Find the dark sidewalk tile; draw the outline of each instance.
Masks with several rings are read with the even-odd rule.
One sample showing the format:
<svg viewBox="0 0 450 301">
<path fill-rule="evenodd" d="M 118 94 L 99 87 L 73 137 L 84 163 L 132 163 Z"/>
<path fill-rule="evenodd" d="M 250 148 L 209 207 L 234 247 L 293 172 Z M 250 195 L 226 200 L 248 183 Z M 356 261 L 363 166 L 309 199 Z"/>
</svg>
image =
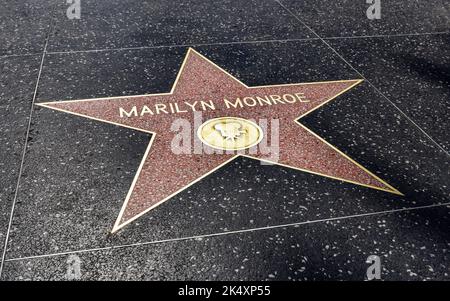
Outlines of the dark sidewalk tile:
<svg viewBox="0 0 450 301">
<path fill-rule="evenodd" d="M 448 135 L 450 128 L 450 103 L 446 100 L 450 99 L 450 34 L 429 36 L 362 39 L 331 40 L 329 42 L 336 50 L 403 111 L 441 145 L 450 152 L 450 141 Z"/>
<path fill-rule="evenodd" d="M 2 1 L 0 13 L 0 55 L 38 53 L 42 52 L 52 19 L 52 14 L 54 6 L 54 1 L 44 0 L 23 0 L 21 1 L 11 0 Z"/>
<path fill-rule="evenodd" d="M 210 43 L 301 38 L 309 37 L 309 30 L 299 24 L 297 20 L 276 3 L 269 0 L 214 0 L 210 1 L 196 0 L 169 1 L 161 0 L 143 1 L 139 0 L 125 1 L 117 0 L 107 1 L 83 0 L 81 6 L 81 19 L 70 20 L 66 16 L 66 6 L 62 4 L 58 11 L 55 31 L 49 42 L 49 51 L 81 50 L 132 47 Z"/>
<path fill-rule="evenodd" d="M 21 163 L 25 138 L 33 96 L 40 64 L 41 56 L 35 56 L 0 58 L 0 68 L 2 71 L 0 74 L 0 176 L 0 250 L 3 250 L 11 209 Z"/>
<path fill-rule="evenodd" d="M 335 101 L 309 115 L 304 117 L 301 122 L 320 136 L 353 158 L 359 163 L 385 180 L 405 195 L 404 201 L 410 206 L 448 201 L 450 172 L 448 156 L 423 134 L 367 83 L 363 83 L 358 89 L 349 90 L 343 97 L 346 101 Z"/>
<path fill-rule="evenodd" d="M 37 103 L 56 100 L 68 100 L 105 97 L 110 96 L 135 95 L 170 91 L 186 52 L 186 47 L 177 47 L 173 48 L 150 49 L 81 53 L 48 54 L 43 69 Z"/>
<path fill-rule="evenodd" d="M 114 235 L 109 235 L 149 140 L 149 136 L 131 130 L 37 107 L 33 121 L 31 140 L 24 168 L 24 176 L 19 192 L 19 203 L 16 209 L 7 258 L 12 258 L 99 247 L 244 229 L 438 203 L 448 201 L 448 160 L 406 120 L 397 114 L 390 104 L 365 83 L 336 99 L 301 121 L 323 136 L 405 194 L 403 197 L 310 174 L 279 167 L 263 165 L 253 160 L 239 159 L 211 175 L 147 214 Z M 44 67 L 39 92 L 39 101 L 164 92 L 170 89 L 186 50 L 178 47 L 169 49 L 143 49 L 139 50 L 49 55 Z M 354 79 L 358 76 L 319 41 L 304 42 L 270 43 L 195 48 L 250 86 L 255 85 L 349 79 Z"/>
<path fill-rule="evenodd" d="M 291 0 L 280 0 L 280 2 L 293 12 L 306 24 L 322 37 L 344 37 L 355 36 L 408 34 L 450 31 L 450 4 L 445 0 L 418 0 L 414 1 L 394 0 L 385 1 L 381 0 L 381 18 L 372 20 L 367 17 L 367 10 L 371 4 L 367 4 L 366 1 L 340 0 L 335 1 L 319 0 L 305 0 L 301 1 Z"/>
<path fill-rule="evenodd" d="M 423 209 L 295 226 L 219 236 L 153 244 L 98 251 L 93 251 L 75 254 L 80 261 L 80 280 L 360 280 L 365 280 L 367 271 L 370 265 L 366 260 L 371 255 L 380 256 L 381 280 L 449 280 L 450 256 L 449 258 L 450 238 L 448 231 L 450 224 L 450 213 L 449 206 Z M 68 271 L 73 275 L 73 254 L 62 255 L 5 262 L 3 280 L 66 280 Z"/>
<path fill-rule="evenodd" d="M 55 101 L 128 95 L 136 95 L 167 92 L 171 89 L 187 51 L 186 47 L 161 48 L 80 53 L 68 53 L 48 54 L 44 65 L 38 93 L 38 102 Z M 280 84 L 292 82 L 307 82 L 358 78 L 357 74 L 344 64 L 320 41 L 310 41 L 306 42 L 270 43 L 259 43 L 251 45 L 226 45 L 193 47 L 197 50 L 204 50 L 204 54 L 218 65 L 224 68 L 234 76 L 241 79 L 248 85 L 259 85 Z M 298 51 L 302 51 L 302 56 L 298 55 Z"/>
</svg>

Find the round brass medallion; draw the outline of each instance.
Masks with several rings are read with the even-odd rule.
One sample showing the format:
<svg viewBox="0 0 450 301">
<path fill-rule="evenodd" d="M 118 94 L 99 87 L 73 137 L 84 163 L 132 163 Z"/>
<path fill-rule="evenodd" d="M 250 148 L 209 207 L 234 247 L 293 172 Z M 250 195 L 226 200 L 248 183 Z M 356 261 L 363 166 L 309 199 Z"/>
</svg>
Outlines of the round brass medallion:
<svg viewBox="0 0 450 301">
<path fill-rule="evenodd" d="M 211 119 L 203 123 L 199 128 L 197 133 L 200 140 L 207 145 L 216 149 L 229 150 L 240 150 L 249 148 L 258 144 L 263 139 L 263 131 L 258 125 L 251 121 L 242 118 L 234 117 L 222 117 Z"/>
</svg>

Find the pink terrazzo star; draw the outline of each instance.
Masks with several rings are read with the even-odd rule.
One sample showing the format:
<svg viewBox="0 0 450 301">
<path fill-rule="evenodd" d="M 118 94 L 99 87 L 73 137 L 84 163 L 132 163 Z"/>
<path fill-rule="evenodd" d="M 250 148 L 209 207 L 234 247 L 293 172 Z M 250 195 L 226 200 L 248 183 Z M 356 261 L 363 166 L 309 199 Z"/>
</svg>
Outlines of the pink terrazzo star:
<svg viewBox="0 0 450 301">
<path fill-rule="evenodd" d="M 112 231 L 114 232 L 166 201 L 176 194 L 218 168 L 242 154 L 212 153 L 208 146 L 203 145 L 205 151 L 200 153 L 196 152 L 181 153 L 173 151 L 172 142 L 176 133 L 170 130 L 172 123 L 180 118 L 187 120 L 192 124 L 192 137 L 196 139 L 197 127 L 194 121 L 194 111 L 201 112 L 202 121 L 220 117 L 229 116 L 255 120 L 279 120 L 279 149 L 276 164 L 340 180 L 397 194 L 401 193 L 328 143 L 301 124 L 298 119 L 360 83 L 362 80 L 348 80 L 253 87 L 247 86 L 194 50 L 189 49 L 172 89 L 169 93 L 56 102 L 39 103 L 41 106 L 153 134 L 149 144 Z M 271 161 L 266 155 L 257 150 L 248 156 L 265 161 Z M 269 134 L 264 129 L 264 136 Z M 224 99 L 229 101 L 227 106 Z"/>
</svg>

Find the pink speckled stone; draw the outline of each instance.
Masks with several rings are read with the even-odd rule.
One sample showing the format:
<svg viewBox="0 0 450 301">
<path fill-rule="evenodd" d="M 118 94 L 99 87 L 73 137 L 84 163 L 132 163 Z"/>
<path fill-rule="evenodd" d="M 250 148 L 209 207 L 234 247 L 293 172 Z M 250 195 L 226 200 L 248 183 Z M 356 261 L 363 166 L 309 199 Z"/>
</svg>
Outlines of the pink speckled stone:
<svg viewBox="0 0 450 301">
<path fill-rule="evenodd" d="M 256 87 L 247 87 L 198 53 L 191 49 L 188 53 L 178 79 L 171 93 L 130 97 L 121 97 L 75 101 L 46 103 L 43 106 L 129 127 L 156 134 L 131 188 L 113 231 L 118 229 L 154 207 L 170 196 L 184 188 L 199 178 L 235 156 L 235 154 L 175 154 L 170 147 L 175 133 L 170 130 L 172 123 L 179 118 L 188 119 L 194 126 L 193 111 L 170 114 L 159 114 L 131 117 L 121 117 L 119 113 L 120 106 L 128 111 L 136 105 L 138 113 L 145 104 L 154 112 L 155 103 L 167 104 L 178 103 L 180 109 L 188 109 L 184 102 L 205 101 L 212 100 L 217 109 L 201 111 L 203 120 L 225 116 L 231 116 L 254 120 L 265 119 L 279 119 L 280 128 L 279 145 L 279 158 L 277 163 L 383 190 L 398 193 L 395 189 L 376 177 L 331 146 L 294 121 L 302 115 L 316 108 L 360 82 L 359 80 Z M 223 102 L 224 98 L 234 102 L 237 98 L 289 94 L 302 93 L 309 102 L 300 102 L 238 108 L 227 108 Z M 257 158 L 264 158 L 268 156 L 258 152 L 250 156 Z M 202 123 L 192 127 L 192 136 L 196 138 L 197 127 Z M 270 137 L 270 133 L 263 134 Z"/>
</svg>

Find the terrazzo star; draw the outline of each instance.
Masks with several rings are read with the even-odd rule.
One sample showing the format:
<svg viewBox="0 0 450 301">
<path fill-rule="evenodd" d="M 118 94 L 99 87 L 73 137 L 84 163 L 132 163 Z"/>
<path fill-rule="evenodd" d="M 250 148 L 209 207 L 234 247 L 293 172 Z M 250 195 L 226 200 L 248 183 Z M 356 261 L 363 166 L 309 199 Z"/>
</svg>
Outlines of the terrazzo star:
<svg viewBox="0 0 450 301">
<path fill-rule="evenodd" d="M 177 103 L 179 108 L 185 100 L 204 100 L 206 105 L 208 101 L 226 99 L 230 101 L 229 106 L 219 106 L 215 103 L 201 113 L 205 122 L 193 129 L 193 134 L 198 135 L 205 148 L 230 150 L 245 149 L 258 144 L 267 133 L 249 120 L 264 119 L 278 119 L 280 124 L 279 151 L 278 161 L 271 163 L 396 194 L 401 193 L 324 140 L 297 121 L 307 114 L 359 84 L 362 80 L 346 80 L 250 87 L 246 85 L 193 49 L 189 49 L 171 91 L 167 93 L 41 103 L 37 105 L 60 111 L 145 132 L 151 134 L 151 140 L 129 190 L 122 208 L 112 230 L 114 232 L 166 201 L 178 193 L 234 159 L 239 155 L 227 152 L 218 154 L 213 151 L 206 151 L 200 154 L 194 152 L 179 154 L 172 153 L 171 144 L 174 133 L 169 130 L 171 125 L 179 114 L 171 114 L 159 111 L 159 114 L 145 114 L 145 118 L 124 118 L 124 113 L 134 114 L 133 107 L 142 108 L 151 104 L 165 105 L 166 109 Z M 293 95 L 297 100 L 295 104 L 263 105 L 245 105 L 244 97 L 261 97 L 276 95 L 283 101 L 283 95 Z M 194 125 L 194 111 L 183 113 L 183 118 L 188 119 Z M 255 153 L 252 157 L 263 161 L 267 161 L 262 153 Z M 230 95 L 239 97 L 238 103 Z M 121 117 L 120 108 L 124 110 Z"/>
</svg>

